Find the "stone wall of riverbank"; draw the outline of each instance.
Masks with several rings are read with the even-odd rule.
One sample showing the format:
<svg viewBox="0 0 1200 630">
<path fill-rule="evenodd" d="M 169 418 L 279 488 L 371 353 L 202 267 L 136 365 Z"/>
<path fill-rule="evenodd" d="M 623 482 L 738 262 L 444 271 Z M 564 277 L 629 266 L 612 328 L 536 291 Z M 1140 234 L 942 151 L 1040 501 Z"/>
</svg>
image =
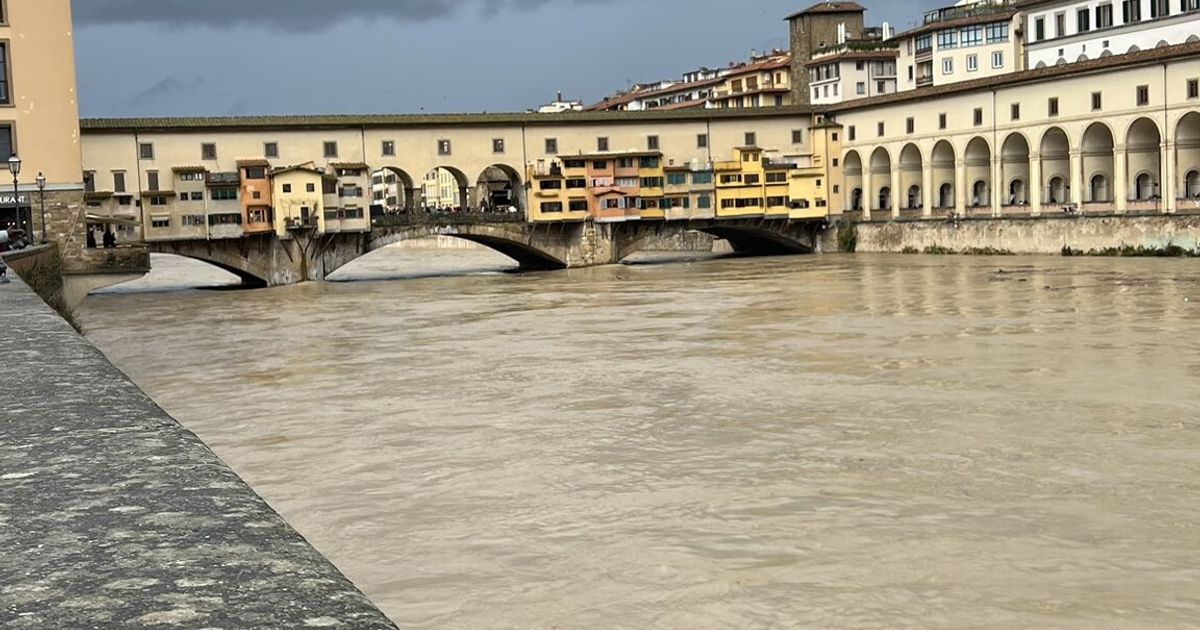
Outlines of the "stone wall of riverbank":
<svg viewBox="0 0 1200 630">
<path fill-rule="evenodd" d="M 1077 252 L 1099 251 L 1124 247 L 1162 249 L 1172 245 L 1189 250 L 1200 248 L 1200 216 L 1105 217 L 1073 216 L 1058 218 L 1016 219 L 977 219 L 865 222 L 857 224 L 857 252 L 895 253 L 936 249 L 958 251 L 996 250 L 1020 254 L 1060 254 L 1066 247 Z"/>
<path fill-rule="evenodd" d="M 394 625 L 195 436 L 166 414 L 18 279 L 0 287 L 0 547 L 0 627 L 12 630 L 58 628 L 301 628 L 332 627 L 395 629 Z"/>
</svg>

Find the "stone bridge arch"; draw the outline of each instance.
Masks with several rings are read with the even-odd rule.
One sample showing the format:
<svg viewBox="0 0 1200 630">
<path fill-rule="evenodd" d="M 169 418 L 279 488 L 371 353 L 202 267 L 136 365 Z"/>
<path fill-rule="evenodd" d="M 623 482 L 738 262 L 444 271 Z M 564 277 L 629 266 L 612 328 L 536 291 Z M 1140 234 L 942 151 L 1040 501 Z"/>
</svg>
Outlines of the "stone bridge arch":
<svg viewBox="0 0 1200 630">
<path fill-rule="evenodd" d="M 324 280 L 328 275 L 353 260 L 367 253 L 367 236 L 363 234 L 329 234 L 283 240 L 272 234 L 246 236 L 240 239 L 152 241 L 147 245 L 152 253 L 171 254 L 207 263 L 238 276 L 247 287 L 267 287 L 291 285 L 302 282 Z"/>
<path fill-rule="evenodd" d="M 554 234 L 548 229 L 537 229 L 532 224 L 520 223 L 461 225 L 431 223 L 430 224 L 387 227 L 378 227 L 372 233 L 366 248 L 367 253 L 401 242 L 439 236 L 448 236 L 476 243 L 494 250 L 516 261 L 522 270 L 539 271 L 567 269 L 571 265 L 572 238 Z"/>
</svg>

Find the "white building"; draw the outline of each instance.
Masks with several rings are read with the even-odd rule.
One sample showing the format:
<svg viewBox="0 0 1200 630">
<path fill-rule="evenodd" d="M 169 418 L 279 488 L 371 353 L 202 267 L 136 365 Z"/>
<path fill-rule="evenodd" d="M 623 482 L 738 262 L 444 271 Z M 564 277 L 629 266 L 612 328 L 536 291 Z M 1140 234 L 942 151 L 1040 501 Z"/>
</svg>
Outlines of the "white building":
<svg viewBox="0 0 1200 630">
<path fill-rule="evenodd" d="M 1021 14 L 1010 2 L 1002 0 L 986 0 L 982 2 L 964 3 L 928 12 L 924 16 L 922 25 L 895 36 L 899 43 L 899 91 L 957 83 L 1020 71 L 1025 68 L 1020 32 Z"/>
<path fill-rule="evenodd" d="M 1200 0 L 1049 0 L 1040 2 L 1026 2 L 1022 9 L 1025 15 L 1028 67 L 1037 68 L 1147 50 L 1163 46 L 1200 41 L 1200 31 L 1197 27 L 1197 18 L 1200 14 Z"/>
<path fill-rule="evenodd" d="M 556 100 L 548 104 L 540 106 L 537 110 L 538 113 L 545 114 L 563 113 L 570 111 L 582 111 L 584 107 L 582 101 L 574 100 L 564 100 L 562 92 L 558 92 Z"/>
</svg>

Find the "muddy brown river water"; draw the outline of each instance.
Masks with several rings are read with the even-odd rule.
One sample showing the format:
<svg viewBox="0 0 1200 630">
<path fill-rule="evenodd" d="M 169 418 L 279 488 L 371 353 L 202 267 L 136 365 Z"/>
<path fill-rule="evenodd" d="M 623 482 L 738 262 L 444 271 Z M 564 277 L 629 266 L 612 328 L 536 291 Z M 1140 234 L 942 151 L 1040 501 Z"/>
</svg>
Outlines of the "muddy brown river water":
<svg viewBox="0 0 1200 630">
<path fill-rule="evenodd" d="M 748 260 L 723 259 L 524 275 L 503 274 L 505 259 L 475 250 L 387 249 L 342 272 L 343 282 L 244 292 L 170 290 L 224 279 L 222 274 L 167 258 L 147 281 L 88 299 L 81 314 L 90 339 L 174 416 L 208 443 L 403 628 L 528 629 L 1167 629 L 1200 628 L 1200 261 L 846 256 Z"/>
</svg>

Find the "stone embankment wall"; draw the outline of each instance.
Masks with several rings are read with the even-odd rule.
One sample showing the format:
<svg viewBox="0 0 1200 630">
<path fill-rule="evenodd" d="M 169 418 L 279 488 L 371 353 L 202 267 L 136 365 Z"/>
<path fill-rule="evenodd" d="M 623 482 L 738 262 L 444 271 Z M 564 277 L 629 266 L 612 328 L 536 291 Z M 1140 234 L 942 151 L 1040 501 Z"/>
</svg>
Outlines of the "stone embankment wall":
<svg viewBox="0 0 1200 630">
<path fill-rule="evenodd" d="M 194 435 L 171 418 L 18 280 L 0 286 L 0 499 L 0 627 L 12 630 L 64 628 L 211 628 L 236 629 L 333 627 L 395 630 L 395 626 Z"/>
<path fill-rule="evenodd" d="M 1020 219 L 972 219 L 920 221 L 866 222 L 857 224 L 857 252 L 896 253 L 915 250 L 922 251 L 932 247 L 956 251 L 992 249 L 1021 254 L 1059 254 L 1068 247 L 1077 252 L 1099 251 L 1112 248 L 1133 247 L 1160 249 L 1173 245 L 1188 250 L 1200 248 L 1200 216 L 1104 217 L 1073 216 L 1060 218 Z"/>
</svg>

